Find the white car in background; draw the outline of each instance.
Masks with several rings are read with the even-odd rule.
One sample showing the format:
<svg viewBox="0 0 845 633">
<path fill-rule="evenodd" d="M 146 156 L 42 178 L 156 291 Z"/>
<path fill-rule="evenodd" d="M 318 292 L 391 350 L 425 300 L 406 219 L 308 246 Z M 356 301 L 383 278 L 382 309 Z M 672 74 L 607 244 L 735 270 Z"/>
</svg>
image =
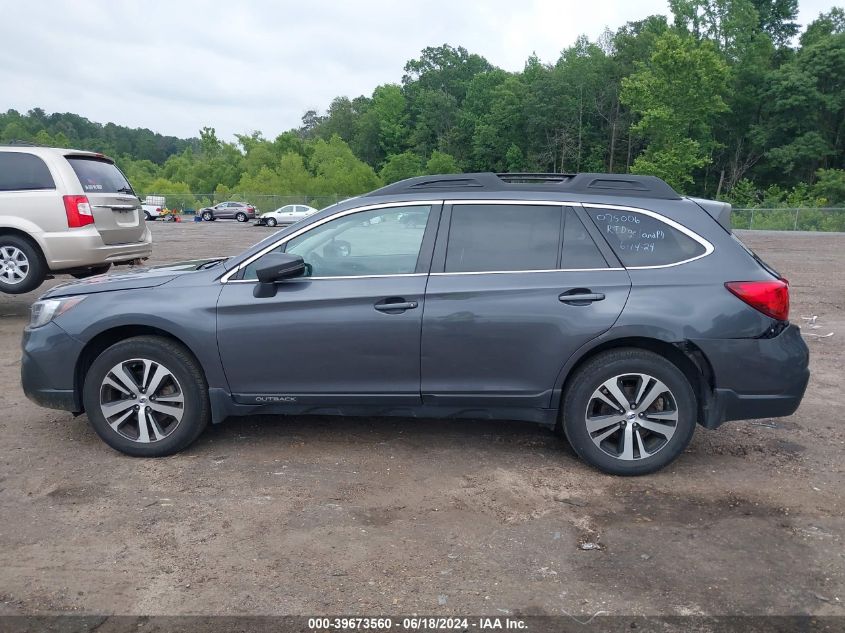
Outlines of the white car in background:
<svg viewBox="0 0 845 633">
<path fill-rule="evenodd" d="M 261 214 L 256 221 L 256 225 L 264 225 L 272 227 L 290 225 L 317 212 L 319 210 L 306 205 L 296 204 L 289 204 L 272 211 Z"/>
<path fill-rule="evenodd" d="M 149 196 L 148 194 L 142 202 L 142 207 L 145 220 L 149 221 L 154 220 L 160 217 L 164 208 L 166 208 L 165 203 L 165 196 Z"/>
</svg>

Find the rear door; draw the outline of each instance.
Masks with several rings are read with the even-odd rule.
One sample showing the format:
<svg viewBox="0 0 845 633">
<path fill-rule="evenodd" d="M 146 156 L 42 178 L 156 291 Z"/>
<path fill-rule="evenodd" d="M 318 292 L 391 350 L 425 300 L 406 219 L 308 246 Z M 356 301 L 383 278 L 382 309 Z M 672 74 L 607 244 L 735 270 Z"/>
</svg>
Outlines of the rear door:
<svg viewBox="0 0 845 633">
<path fill-rule="evenodd" d="M 511 406 L 549 408 L 556 379 L 564 363 L 580 346 L 609 329 L 621 313 L 631 288 L 628 274 L 608 252 L 600 250 L 581 218 L 582 211 L 558 203 L 495 201 L 455 201 L 445 207 L 437 239 L 423 318 L 421 370 L 421 390 L 424 403 L 468 407 Z"/>
<path fill-rule="evenodd" d="M 133 243 L 142 241 L 146 229 L 141 204 L 124 175 L 109 158 L 87 155 L 67 155 L 66 158 L 76 175 L 86 196 L 91 204 L 95 225 L 105 244 L 111 245 Z"/>
</svg>

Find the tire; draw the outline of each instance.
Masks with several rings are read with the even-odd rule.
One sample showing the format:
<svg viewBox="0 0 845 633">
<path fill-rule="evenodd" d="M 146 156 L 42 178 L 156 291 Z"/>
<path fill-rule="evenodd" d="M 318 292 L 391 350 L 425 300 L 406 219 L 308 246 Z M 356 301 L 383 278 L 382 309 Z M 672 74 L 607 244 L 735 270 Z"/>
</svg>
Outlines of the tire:
<svg viewBox="0 0 845 633">
<path fill-rule="evenodd" d="M 0 292 L 11 294 L 23 294 L 36 289 L 42 284 L 48 273 L 48 267 L 40 250 L 27 239 L 16 235 L 0 235 Z"/>
<path fill-rule="evenodd" d="M 207 382 L 197 361 L 187 349 L 170 339 L 154 336 L 140 336 L 127 339 L 109 347 L 96 358 L 86 374 L 83 390 L 83 402 L 90 422 L 96 433 L 112 448 L 127 455 L 139 457 L 161 457 L 179 452 L 194 442 L 208 424 L 210 417 Z M 144 375 L 148 376 L 147 385 L 156 391 L 144 391 L 140 385 Z M 107 411 L 101 407 L 101 398 L 113 412 L 106 420 Z M 170 374 L 158 380 L 160 367 Z M 123 386 L 122 392 L 113 387 L 116 381 Z M 141 430 L 140 420 L 144 420 L 145 431 Z M 136 411 L 135 406 L 145 407 Z M 145 373 L 146 362 L 150 366 Z"/>
<path fill-rule="evenodd" d="M 266 220 L 266 222 L 267 226 L 272 227 L 276 227 L 277 225 L 277 220 L 271 217 Z"/>
<path fill-rule="evenodd" d="M 145 221 L 150 221 L 153 219 L 149 211 L 144 211 L 144 215 Z"/>
<path fill-rule="evenodd" d="M 697 420 L 697 408 L 694 392 L 685 375 L 671 362 L 652 352 L 631 347 L 602 353 L 587 361 L 572 378 L 563 397 L 563 429 L 571 446 L 584 461 L 606 473 L 620 475 L 642 475 L 657 471 L 675 460 L 687 447 L 693 435 Z M 616 403 L 621 399 L 629 400 L 616 409 L 609 406 L 610 402 Z M 605 385 L 616 386 L 616 398 Z"/>
<path fill-rule="evenodd" d="M 201 216 L 204 221 L 212 221 L 215 219 L 213 213 L 209 211 L 204 211 Z"/>
<path fill-rule="evenodd" d="M 238 212 L 235 216 L 235 218 L 239 223 L 247 222 L 248 218 L 246 214 L 242 212 Z"/>
<path fill-rule="evenodd" d="M 110 270 L 112 264 L 104 264 L 104 265 L 93 267 L 88 270 L 83 272 L 71 273 L 71 277 L 72 276 L 77 279 L 82 279 L 93 276 L 97 275 L 104 274 Z"/>
</svg>

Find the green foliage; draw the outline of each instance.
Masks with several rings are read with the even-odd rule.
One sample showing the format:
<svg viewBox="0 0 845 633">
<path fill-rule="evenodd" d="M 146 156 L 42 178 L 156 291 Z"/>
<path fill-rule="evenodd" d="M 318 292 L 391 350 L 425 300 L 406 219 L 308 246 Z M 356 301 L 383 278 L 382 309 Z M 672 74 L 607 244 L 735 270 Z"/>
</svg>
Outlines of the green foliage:
<svg viewBox="0 0 845 633">
<path fill-rule="evenodd" d="M 724 198 L 741 208 L 773 207 L 776 211 L 755 213 L 754 224 L 776 227 L 840 226 L 832 213 L 807 209 L 845 203 L 845 10 L 836 7 L 818 16 L 797 39 L 797 0 L 670 0 L 671 16 L 653 15 L 605 32 L 596 40 L 581 36 L 552 61 L 530 56 L 521 72 L 506 72 L 466 49 L 446 44 L 425 49 L 405 65 L 401 83 L 380 84 L 370 95 L 334 98 L 324 111 L 306 111 L 301 124 L 269 140 L 257 131 L 224 140 L 213 127 L 203 127 L 193 139 L 178 139 L 109 123 L 102 125 L 72 114 L 48 114 L 37 107 L 23 115 L 13 110 L 0 114 L 0 142 L 18 140 L 101 151 L 114 157 L 139 192 L 169 194 L 186 205 L 211 203 L 230 198 L 247 199 L 268 209 L 285 201 L 312 201 L 318 206 L 414 175 L 468 171 L 632 172 L 659 175 L 683 193 Z M 787 207 L 802 206 L 797 220 Z M 751 222 L 750 212 L 737 220 Z"/>
<path fill-rule="evenodd" d="M 409 151 L 404 153 L 389 156 L 379 174 L 384 184 L 390 184 L 408 178 L 420 175 L 422 172 L 422 162 L 419 156 Z"/>
</svg>

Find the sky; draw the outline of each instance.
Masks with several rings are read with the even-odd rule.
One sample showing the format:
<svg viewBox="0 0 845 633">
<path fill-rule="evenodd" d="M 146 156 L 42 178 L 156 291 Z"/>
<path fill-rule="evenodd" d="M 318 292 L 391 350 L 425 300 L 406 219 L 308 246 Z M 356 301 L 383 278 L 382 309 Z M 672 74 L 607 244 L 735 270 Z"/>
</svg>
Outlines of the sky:
<svg viewBox="0 0 845 633">
<path fill-rule="evenodd" d="M 182 137 L 196 136 L 202 126 L 215 127 L 220 137 L 230 141 L 235 133 L 262 131 L 267 139 L 298 125 L 305 110 L 324 112 L 334 97 L 369 95 L 378 84 L 400 82 L 406 61 L 417 57 L 423 48 L 447 43 L 483 55 L 493 64 L 510 71 L 521 71 L 528 56 L 535 52 L 543 62 L 552 63 L 582 33 L 595 40 L 607 26 L 614 31 L 626 22 L 669 11 L 666 0 L 430 0 L 409 2 L 402 0 L 237 0 L 75 0 L 0 0 L 0 112 L 12 108 L 23 112 L 38 106 L 49 112 L 73 112 L 102 123 L 110 122 Z M 800 0 L 799 22 L 805 25 L 836 4 L 836 0 Z"/>
</svg>

